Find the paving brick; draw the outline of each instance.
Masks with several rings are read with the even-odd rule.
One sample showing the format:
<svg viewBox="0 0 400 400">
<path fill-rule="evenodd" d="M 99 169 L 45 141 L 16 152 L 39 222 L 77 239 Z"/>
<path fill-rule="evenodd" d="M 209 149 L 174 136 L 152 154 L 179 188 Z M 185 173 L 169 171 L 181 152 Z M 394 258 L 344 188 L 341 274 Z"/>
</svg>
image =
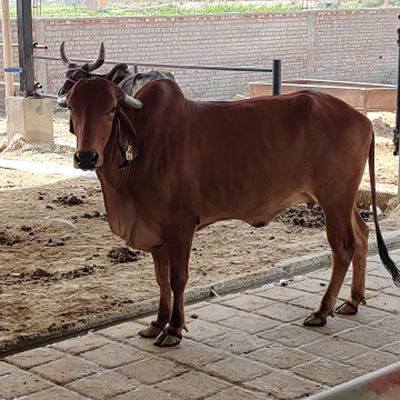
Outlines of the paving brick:
<svg viewBox="0 0 400 400">
<path fill-rule="evenodd" d="M 161 391 L 155 388 L 143 387 L 139 387 L 135 389 L 135 390 L 113 398 L 113 400 L 177 400 L 176 397 Z"/>
<path fill-rule="evenodd" d="M 391 343 L 380 348 L 381 351 L 389 352 L 398 356 L 400 356 L 400 341 L 396 341 L 396 342 Z"/>
<path fill-rule="evenodd" d="M 300 378 L 291 373 L 277 372 L 272 372 L 272 373 L 254 380 L 247 382 L 245 386 L 263 391 L 268 395 L 272 395 L 276 398 L 284 400 L 290 400 L 304 398 L 321 390 L 323 386 L 316 383 L 313 383 Z"/>
<path fill-rule="evenodd" d="M 13 399 L 21 397 L 26 396 L 32 393 L 49 388 L 53 384 L 36 376 L 23 371 L 18 372 L 0 376 L 0 394 L 1 398 L 8 399 Z"/>
<path fill-rule="evenodd" d="M 95 349 L 104 345 L 110 343 L 110 340 L 102 336 L 95 334 L 87 334 L 89 335 L 80 336 L 52 344 L 51 347 L 70 354 L 75 355 L 86 351 Z"/>
<path fill-rule="evenodd" d="M 112 343 L 94 350 L 86 351 L 88 352 L 81 353 L 81 358 L 82 357 L 99 365 L 106 368 L 115 368 L 119 366 L 146 358 L 146 354 L 145 353 L 130 346 L 123 345 L 118 343 Z"/>
<path fill-rule="evenodd" d="M 349 320 L 361 324 L 369 324 L 374 321 L 382 319 L 390 315 L 383 311 L 368 307 L 369 306 L 360 305 L 357 314 L 353 315 L 337 315 L 337 317 Z M 336 322 L 335 318 L 332 322 Z"/>
<path fill-rule="evenodd" d="M 398 314 L 400 307 L 400 301 L 399 297 L 389 295 L 382 293 L 379 294 L 379 295 L 374 298 L 370 299 L 368 302 L 368 306 L 371 307 L 379 309 L 394 314 Z"/>
<path fill-rule="evenodd" d="M 329 281 L 331 277 L 331 272 L 332 274 L 331 268 L 327 269 L 327 268 L 312 272 L 309 274 L 308 275 L 309 278 L 320 280 L 324 280 Z"/>
<path fill-rule="evenodd" d="M 400 315 L 398 316 L 394 316 L 382 319 L 382 320 L 373 322 L 369 325 L 378 329 L 383 329 L 389 331 L 395 332 L 400 334 Z"/>
<path fill-rule="evenodd" d="M 337 302 L 336 304 L 337 306 L 343 302 L 351 297 L 351 286 L 347 285 L 343 285 L 339 293 Z M 366 290 L 365 297 L 368 304 L 368 299 L 372 298 L 377 296 L 380 292 L 370 290 Z"/>
<path fill-rule="evenodd" d="M 289 322 L 294 321 L 300 318 L 304 317 L 304 318 L 310 314 L 310 311 L 290 304 L 280 303 L 275 303 L 271 305 L 263 308 L 256 311 L 256 313 L 266 317 L 272 318 L 284 322 Z"/>
<path fill-rule="evenodd" d="M 346 363 L 358 368 L 359 368 L 365 371 L 370 372 L 374 371 L 399 361 L 399 359 L 396 355 L 381 351 L 371 351 L 365 354 L 348 361 Z"/>
<path fill-rule="evenodd" d="M 42 347 L 38 348 L 22 352 L 23 353 L 17 353 L 11 356 L 5 358 L 5 362 L 6 361 L 23 369 L 27 369 L 64 357 L 63 353 L 48 347 Z"/>
<path fill-rule="evenodd" d="M 160 358 L 153 357 L 129 364 L 119 368 L 116 371 L 128 377 L 136 380 L 147 385 L 155 384 L 181 374 L 187 371 L 187 368 L 172 361 Z"/>
<path fill-rule="evenodd" d="M 203 301 L 199 302 L 195 302 L 187 305 L 185 303 L 184 311 L 185 309 L 185 313 L 189 314 L 201 308 L 209 305 L 210 304 L 209 301 Z M 235 295 L 240 295 L 239 293 Z M 221 298 L 223 298 L 222 296 Z M 188 317 L 189 319 L 189 316 Z"/>
<path fill-rule="evenodd" d="M 111 339 L 115 339 L 119 340 L 128 338 L 136 336 L 138 333 L 144 326 L 135 322 L 131 321 L 112 326 L 108 328 L 99 330 L 97 333 L 101 335 L 105 336 Z"/>
<path fill-rule="evenodd" d="M 154 338 L 144 338 L 140 336 L 136 336 L 136 337 L 125 339 L 123 342 L 128 345 L 134 347 L 143 351 L 144 352 L 151 353 L 155 354 L 155 355 L 164 353 L 169 350 L 167 347 L 162 347 L 154 345 Z"/>
<path fill-rule="evenodd" d="M 0 377 L 4 375 L 9 375 L 14 373 L 18 373 L 22 372 L 22 370 L 18 368 L 3 361 L 0 361 Z"/>
<path fill-rule="evenodd" d="M 273 398 L 267 397 L 263 394 L 249 391 L 235 387 L 232 388 L 207 398 L 207 400 L 262 400 L 260 399 L 266 400 Z"/>
<path fill-rule="evenodd" d="M 58 386 L 33 394 L 29 396 L 27 400 L 88 400 L 88 398 L 80 395 L 79 394 Z"/>
<path fill-rule="evenodd" d="M 367 347 L 354 343 L 349 342 L 343 339 L 327 337 L 317 342 L 306 345 L 300 347 L 301 350 L 322 357 L 330 359 L 336 361 L 340 362 L 344 362 L 350 359 L 358 356 L 363 354 L 369 350 Z"/>
<path fill-rule="evenodd" d="M 199 368 L 207 364 L 226 358 L 226 354 L 216 349 L 197 342 L 185 339 L 184 343 L 179 347 L 171 348 L 160 356 L 174 361 L 194 367 Z"/>
<path fill-rule="evenodd" d="M 270 300 L 255 296 L 251 295 L 243 295 L 238 297 L 228 300 L 222 302 L 222 304 L 228 306 L 233 307 L 239 309 L 243 311 L 248 311 L 250 312 L 264 307 L 273 302 Z"/>
<path fill-rule="evenodd" d="M 279 325 L 279 322 L 275 320 L 257 315 L 249 313 L 239 312 L 238 310 L 239 315 L 229 318 L 220 322 L 220 324 L 228 327 L 246 332 L 252 334 L 269 329 L 273 328 Z"/>
<path fill-rule="evenodd" d="M 371 274 L 368 274 L 366 278 L 366 289 L 368 290 L 379 291 L 379 292 L 386 288 L 390 287 L 394 285 L 392 281 L 389 277 L 389 274 L 386 274 L 386 276 L 375 276 Z"/>
<path fill-rule="evenodd" d="M 88 396 L 92 399 L 100 400 L 107 399 L 132 390 L 137 386 L 138 383 L 122 375 L 112 371 L 101 371 L 103 372 L 73 382 L 66 385 L 66 388 L 71 389 Z"/>
<path fill-rule="evenodd" d="M 322 296 L 320 294 L 308 293 L 304 295 L 288 301 L 290 304 L 301 307 L 306 308 L 310 310 L 315 310 L 319 305 L 321 301 Z"/>
<path fill-rule="evenodd" d="M 271 347 L 263 348 L 249 354 L 251 358 L 259 361 L 273 367 L 283 369 L 288 369 L 311 360 L 316 357 L 308 353 L 298 350 L 280 345 L 272 345 Z"/>
<path fill-rule="evenodd" d="M 297 347 L 312 342 L 323 339 L 324 335 L 320 333 L 316 332 L 312 329 L 301 326 L 294 325 L 290 324 L 285 324 L 276 328 L 262 332 L 256 335 L 267 340 L 271 342 L 277 342 L 290 347 Z"/>
<path fill-rule="evenodd" d="M 167 381 L 165 381 L 157 385 L 158 388 L 171 394 L 181 399 L 194 400 L 201 399 L 219 392 L 230 387 L 228 384 L 210 376 L 199 372 L 190 372 Z"/>
<path fill-rule="evenodd" d="M 328 283 L 325 280 L 321 279 L 322 280 L 314 279 L 303 279 L 299 281 L 297 281 L 294 283 L 290 283 L 289 288 L 294 289 L 296 289 L 302 292 L 321 293 L 325 292 Z"/>
<path fill-rule="evenodd" d="M 230 331 L 231 330 L 216 323 L 211 323 L 207 321 L 196 319 L 197 320 L 192 320 L 187 324 L 188 332 L 185 333 L 185 337 L 196 340 L 201 341 L 214 337 L 222 335 Z"/>
<path fill-rule="evenodd" d="M 236 315 L 238 311 L 232 308 L 228 307 L 218 304 L 209 304 L 208 306 L 202 307 L 196 311 L 196 313 L 200 319 L 212 322 L 218 322 Z"/>
<path fill-rule="evenodd" d="M 64 384 L 89 375 L 99 371 L 99 367 L 91 362 L 71 356 L 64 356 L 66 357 L 35 367 L 30 370 L 43 377 L 58 384 Z"/>
<path fill-rule="evenodd" d="M 228 294 L 224 294 L 221 296 L 215 297 L 215 296 L 209 299 L 208 304 L 213 303 L 222 303 L 228 300 L 241 297 L 244 294 L 250 294 L 247 292 L 253 289 L 248 289 L 250 290 L 245 290 L 242 292 L 237 292 Z"/>
<path fill-rule="evenodd" d="M 305 327 L 311 331 L 323 334 L 328 336 L 342 332 L 360 326 L 358 323 L 352 320 L 352 316 L 341 317 L 335 316 L 335 318 L 329 317 L 325 326 L 321 327 Z M 303 322 L 305 320 L 303 319 L 296 321 L 292 323 L 297 326 L 304 327 Z"/>
<path fill-rule="evenodd" d="M 292 369 L 295 373 L 303 377 L 317 381 L 330 386 L 335 386 L 343 382 L 348 381 L 365 373 L 364 370 L 330 360 L 316 359 L 308 363 L 297 366 Z"/>
<path fill-rule="evenodd" d="M 281 301 L 286 301 L 302 296 L 301 292 L 297 290 L 291 289 L 287 287 L 277 286 L 269 287 L 264 287 L 254 292 L 255 295 L 263 297 L 270 299 Z"/>
<path fill-rule="evenodd" d="M 399 288 L 398 288 L 392 284 L 392 285 L 382 290 L 383 293 L 386 294 L 394 296 L 399 296 Z M 379 297 L 379 294 L 378 295 Z"/>
<path fill-rule="evenodd" d="M 362 326 L 337 335 L 344 339 L 367 346 L 373 348 L 377 348 L 385 345 L 394 341 L 400 340 L 400 334 L 379 329 L 368 326 Z"/>
<path fill-rule="evenodd" d="M 215 363 L 210 364 L 204 367 L 204 371 L 211 374 L 215 376 L 224 378 L 230 381 L 241 383 L 255 378 L 259 376 L 264 375 L 271 372 L 271 369 L 267 368 L 266 366 L 243 357 L 233 356 L 222 360 Z"/>
<path fill-rule="evenodd" d="M 243 354 L 248 353 L 262 347 L 266 346 L 270 344 L 268 341 L 246 333 L 235 330 L 229 330 L 229 332 L 221 336 L 216 337 L 207 339 L 204 343 L 219 349 L 225 350 L 235 354 Z"/>
</svg>

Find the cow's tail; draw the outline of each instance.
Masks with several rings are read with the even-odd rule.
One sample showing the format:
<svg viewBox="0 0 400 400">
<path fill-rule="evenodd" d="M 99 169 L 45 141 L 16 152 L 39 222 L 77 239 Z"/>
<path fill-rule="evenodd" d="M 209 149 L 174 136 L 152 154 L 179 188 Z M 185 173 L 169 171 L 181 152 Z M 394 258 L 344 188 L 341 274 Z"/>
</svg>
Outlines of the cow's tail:
<svg viewBox="0 0 400 400">
<path fill-rule="evenodd" d="M 389 255 L 386 245 L 382 237 L 381 231 L 379 225 L 377 212 L 376 195 L 375 163 L 375 141 L 374 134 L 372 131 L 372 140 L 370 145 L 369 154 L 369 173 L 370 177 L 371 197 L 372 210 L 374 219 L 378 248 L 379 255 L 385 267 L 391 275 L 394 283 L 398 287 L 400 287 L 400 271 L 399 269 Z"/>
</svg>

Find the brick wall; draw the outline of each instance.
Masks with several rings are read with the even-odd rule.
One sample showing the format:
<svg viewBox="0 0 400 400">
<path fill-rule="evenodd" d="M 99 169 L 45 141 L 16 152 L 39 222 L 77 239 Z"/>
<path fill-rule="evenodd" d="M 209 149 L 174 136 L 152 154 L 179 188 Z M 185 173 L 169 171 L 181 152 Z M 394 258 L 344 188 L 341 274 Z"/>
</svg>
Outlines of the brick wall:
<svg viewBox="0 0 400 400">
<path fill-rule="evenodd" d="M 79 18 L 37 19 L 34 24 L 36 42 L 48 44 L 50 50 L 41 54 L 58 55 L 58 47 L 62 40 L 66 40 L 66 48 L 69 56 L 93 58 L 97 55 L 100 41 L 105 42 L 107 58 L 122 60 L 133 60 L 145 62 L 161 62 L 263 66 L 270 67 L 274 58 L 282 58 L 283 78 L 317 78 L 392 83 L 396 80 L 397 55 L 398 51 L 396 43 L 399 9 L 381 9 L 330 11 L 305 11 L 299 12 L 162 17 Z M 186 94 L 191 97 L 224 97 L 247 92 L 247 83 L 252 80 L 271 80 L 271 74 L 182 70 L 171 70 Z M 55 93 L 62 83 L 65 69 L 61 62 L 37 61 L 37 78 L 49 92 Z"/>
</svg>

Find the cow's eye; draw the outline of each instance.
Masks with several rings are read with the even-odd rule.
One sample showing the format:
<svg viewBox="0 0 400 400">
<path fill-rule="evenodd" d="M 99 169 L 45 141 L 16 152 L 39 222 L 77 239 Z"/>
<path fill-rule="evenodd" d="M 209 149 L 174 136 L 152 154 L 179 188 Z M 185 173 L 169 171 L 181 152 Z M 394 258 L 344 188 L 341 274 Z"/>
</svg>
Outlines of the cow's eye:
<svg viewBox="0 0 400 400">
<path fill-rule="evenodd" d="M 116 107 L 115 107 L 111 108 L 111 110 L 109 112 L 109 114 L 114 114 L 116 111 Z"/>
<path fill-rule="evenodd" d="M 68 105 L 67 108 L 71 111 L 72 111 L 72 107 Z"/>
</svg>

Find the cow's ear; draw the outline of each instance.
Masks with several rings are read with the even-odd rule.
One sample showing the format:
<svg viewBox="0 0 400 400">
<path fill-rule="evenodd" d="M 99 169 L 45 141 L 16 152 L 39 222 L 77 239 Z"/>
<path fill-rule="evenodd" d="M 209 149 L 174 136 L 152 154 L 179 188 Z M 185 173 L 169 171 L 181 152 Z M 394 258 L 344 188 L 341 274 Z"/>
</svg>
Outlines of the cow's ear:
<svg viewBox="0 0 400 400">
<path fill-rule="evenodd" d="M 124 112 L 119 108 L 119 109 L 114 119 L 114 124 L 113 129 L 117 135 L 118 141 L 118 146 L 124 160 L 122 164 L 118 168 L 126 167 L 131 164 L 137 159 L 139 152 L 139 144 L 137 138 L 136 132 L 131 122 Z"/>
<path fill-rule="evenodd" d="M 75 134 L 72 120 L 70 117 L 69 122 L 69 129 L 70 133 Z"/>
</svg>

